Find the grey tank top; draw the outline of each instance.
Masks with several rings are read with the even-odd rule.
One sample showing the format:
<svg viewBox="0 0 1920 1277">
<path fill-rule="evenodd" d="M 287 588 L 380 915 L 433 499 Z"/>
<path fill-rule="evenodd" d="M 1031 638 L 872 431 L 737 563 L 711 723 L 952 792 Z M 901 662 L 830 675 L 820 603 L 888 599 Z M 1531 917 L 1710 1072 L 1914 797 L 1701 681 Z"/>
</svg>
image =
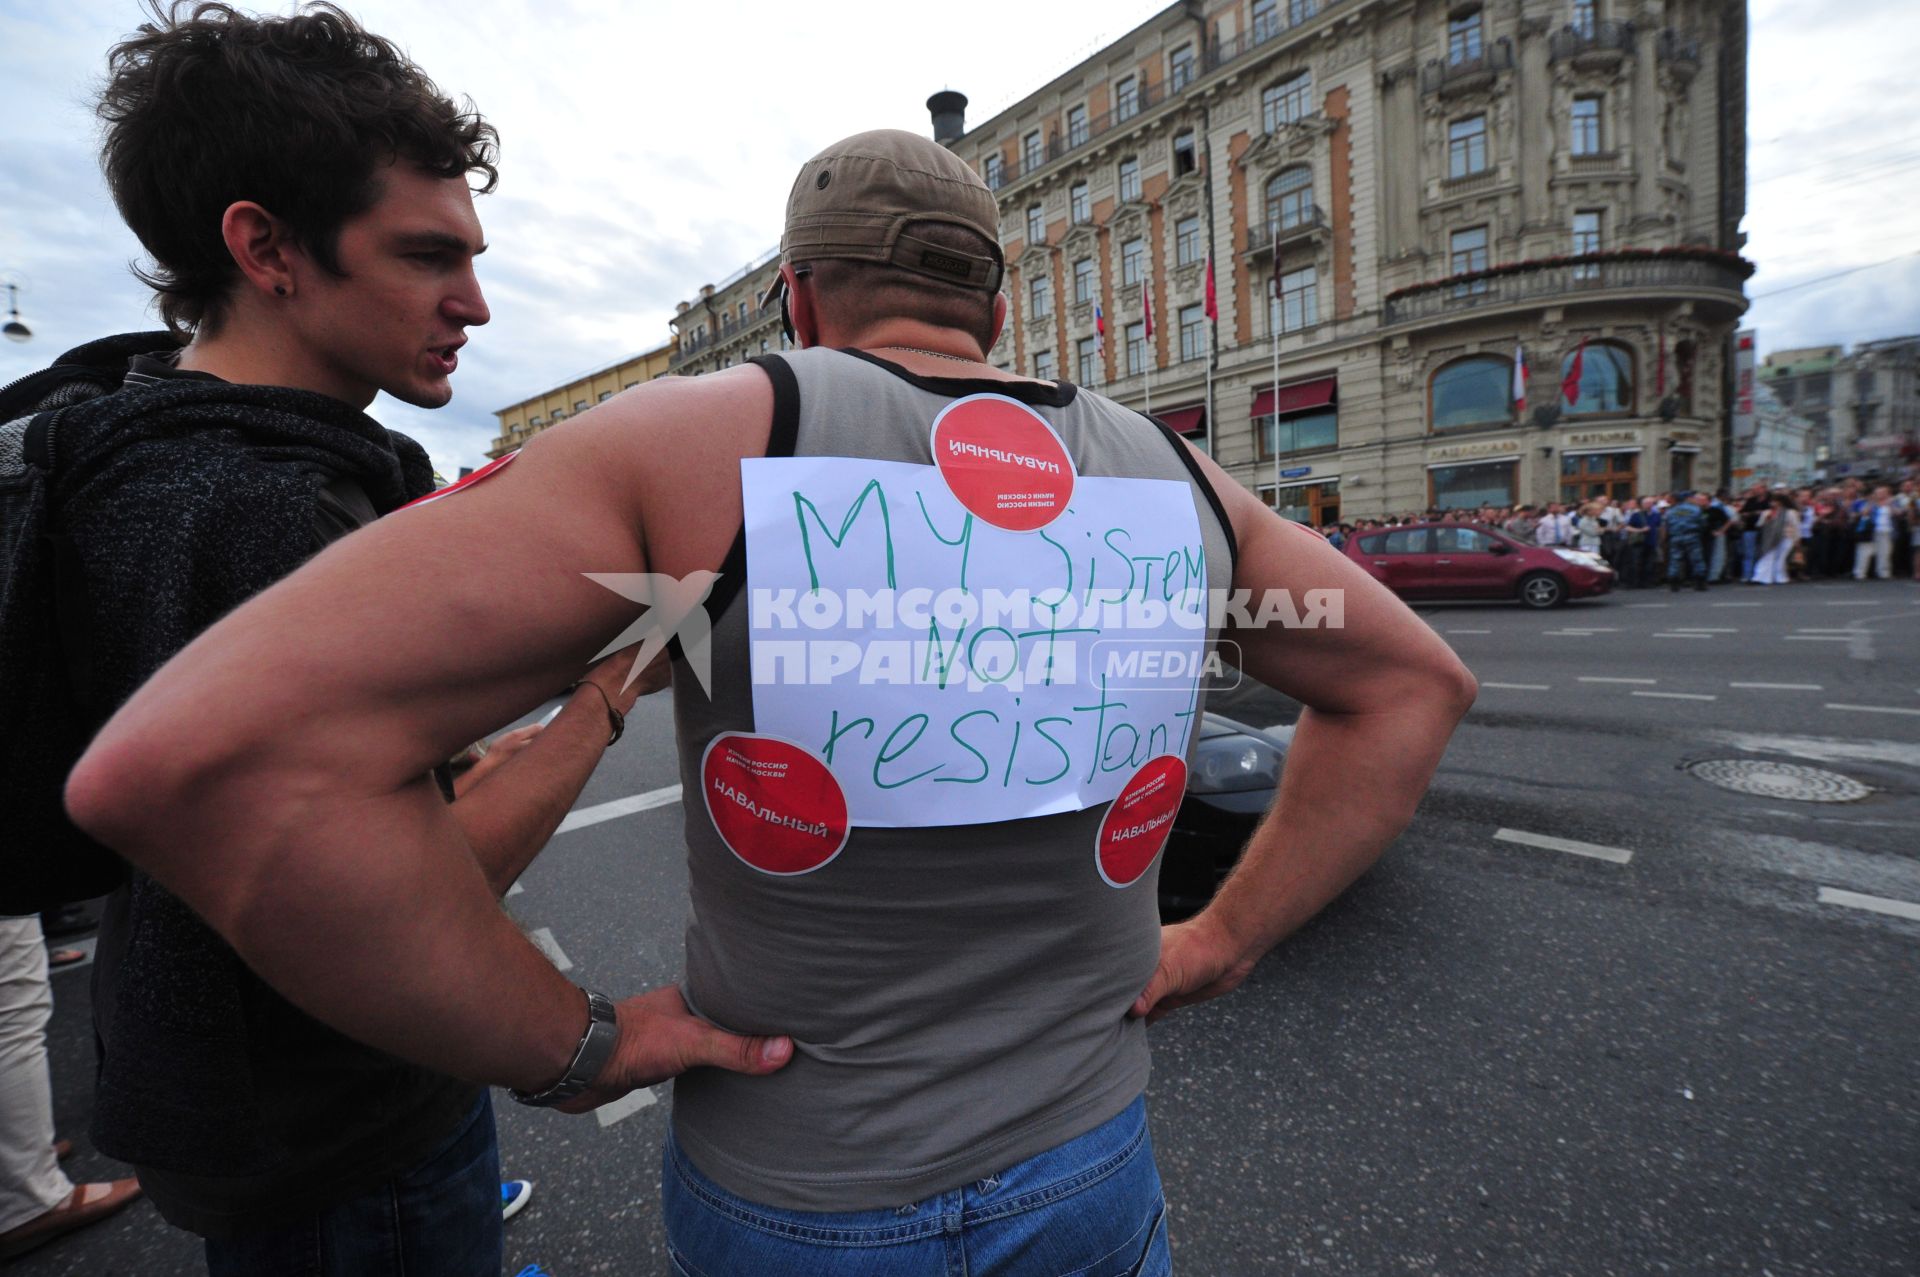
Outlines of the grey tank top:
<svg viewBox="0 0 1920 1277">
<path fill-rule="evenodd" d="M 713 620 L 711 693 L 704 693 L 680 654 L 674 696 L 691 898 L 683 989 L 694 1012 L 731 1032 L 792 1035 L 797 1053 L 785 1069 L 763 1078 L 699 1068 L 675 1080 L 672 1121 L 685 1152 L 711 1177 L 740 1196 L 785 1209 L 840 1212 L 904 1205 L 978 1180 L 1084 1133 L 1118 1114 L 1145 1089 L 1150 1065 L 1144 1022 L 1126 1015 L 1158 962 L 1157 858 L 1124 890 L 1099 880 L 1091 854 L 1108 806 L 984 824 L 851 828 L 840 854 L 814 871 L 784 876 L 755 869 L 730 850 L 702 793 L 704 756 L 718 735 L 755 732 L 748 617 L 751 592 L 743 530 L 707 603 Z M 862 353 L 816 349 L 756 360 L 774 383 L 776 411 L 768 456 L 862 458 L 932 467 L 931 424 L 954 399 L 987 392 L 1026 403 L 1052 427 L 1082 476 L 1174 480 L 1190 492 L 1211 586 L 1229 586 L 1235 547 L 1219 501 L 1176 437 L 1161 424 L 1073 385 L 921 377 Z M 1189 754 L 1194 733 L 1164 751 Z"/>
</svg>

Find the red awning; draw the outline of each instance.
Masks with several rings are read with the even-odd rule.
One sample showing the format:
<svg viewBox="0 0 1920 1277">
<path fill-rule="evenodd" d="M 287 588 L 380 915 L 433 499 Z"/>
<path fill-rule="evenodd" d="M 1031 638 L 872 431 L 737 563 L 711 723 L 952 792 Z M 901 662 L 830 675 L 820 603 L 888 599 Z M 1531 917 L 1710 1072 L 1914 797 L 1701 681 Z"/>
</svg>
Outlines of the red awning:
<svg viewBox="0 0 1920 1277">
<path fill-rule="evenodd" d="M 1278 393 L 1281 415 L 1322 409 L 1335 405 L 1337 398 L 1337 377 L 1325 377 L 1280 387 Z M 1262 417 L 1272 414 L 1274 409 L 1275 390 L 1267 389 L 1256 394 L 1251 413 L 1252 417 Z"/>
<path fill-rule="evenodd" d="M 1176 432 L 1182 435 L 1191 435 L 1205 431 L 1205 405 L 1201 404 L 1155 413 L 1157 417 Z"/>
</svg>

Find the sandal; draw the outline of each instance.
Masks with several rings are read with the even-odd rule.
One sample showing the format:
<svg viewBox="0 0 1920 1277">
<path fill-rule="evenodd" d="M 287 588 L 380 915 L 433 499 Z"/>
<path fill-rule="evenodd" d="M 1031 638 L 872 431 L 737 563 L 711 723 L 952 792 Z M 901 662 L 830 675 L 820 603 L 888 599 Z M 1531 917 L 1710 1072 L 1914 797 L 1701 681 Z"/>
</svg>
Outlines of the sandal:
<svg viewBox="0 0 1920 1277">
<path fill-rule="evenodd" d="M 99 1221 L 120 1210 L 140 1196 L 142 1190 L 136 1178 L 79 1184 L 62 1204 L 25 1223 L 0 1234 L 0 1258 L 11 1258 L 25 1253 L 58 1237 Z"/>
</svg>

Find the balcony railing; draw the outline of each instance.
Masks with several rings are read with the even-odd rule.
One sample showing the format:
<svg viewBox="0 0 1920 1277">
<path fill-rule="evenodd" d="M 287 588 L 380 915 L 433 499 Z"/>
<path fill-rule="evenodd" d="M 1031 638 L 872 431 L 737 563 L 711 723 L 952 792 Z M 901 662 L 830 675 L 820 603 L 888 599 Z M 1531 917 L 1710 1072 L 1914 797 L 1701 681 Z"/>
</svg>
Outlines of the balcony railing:
<svg viewBox="0 0 1920 1277">
<path fill-rule="evenodd" d="M 1283 246 L 1325 231 L 1328 223 L 1325 211 L 1315 204 L 1292 220 L 1249 226 L 1246 237 L 1246 249 L 1250 252 L 1262 252 L 1272 248 L 1276 241 Z"/>
<path fill-rule="evenodd" d="M 1184 91 L 1213 72 L 1324 13 L 1353 0 L 1283 0 L 1276 14 L 1231 40 L 1209 42 L 1196 66 L 1156 83 L 1140 83 L 1132 99 L 1086 122 L 1084 128 L 1071 129 L 1066 136 L 1052 135 L 1037 154 L 1025 154 L 1003 165 L 997 181 L 988 182 L 995 191 L 1029 176 Z"/>
<path fill-rule="evenodd" d="M 1746 273 L 1738 262 L 1694 258 L 1617 260 L 1603 254 L 1585 258 L 1576 257 L 1528 270 L 1473 272 L 1403 290 L 1384 302 L 1384 322 L 1389 325 L 1436 318 L 1485 307 L 1570 299 L 1594 291 L 1631 290 L 1656 292 L 1671 289 L 1709 289 L 1740 296 Z"/>
<path fill-rule="evenodd" d="M 1701 46 L 1699 40 L 1669 28 L 1661 32 L 1656 43 L 1657 60 L 1666 63 L 1684 64 L 1697 68 L 1701 60 Z"/>
<path fill-rule="evenodd" d="M 1616 58 L 1633 50 L 1634 28 L 1632 22 L 1605 20 L 1579 25 L 1569 25 L 1551 35 L 1549 41 L 1549 61 L 1559 61 L 1578 58 L 1588 54 L 1606 54 Z"/>
<path fill-rule="evenodd" d="M 1427 94 L 1447 94 L 1466 91 L 1485 86 L 1497 73 L 1511 70 L 1514 64 L 1511 40 L 1503 37 L 1484 48 L 1478 57 L 1457 59 L 1437 59 L 1429 62 L 1422 70 L 1422 93 Z"/>
</svg>

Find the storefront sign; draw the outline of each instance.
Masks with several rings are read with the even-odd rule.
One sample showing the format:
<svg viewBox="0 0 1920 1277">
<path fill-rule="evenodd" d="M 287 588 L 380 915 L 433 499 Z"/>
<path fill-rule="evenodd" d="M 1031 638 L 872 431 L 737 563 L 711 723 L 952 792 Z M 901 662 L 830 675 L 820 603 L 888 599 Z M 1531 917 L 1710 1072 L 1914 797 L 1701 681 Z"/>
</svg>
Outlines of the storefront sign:
<svg viewBox="0 0 1920 1277">
<path fill-rule="evenodd" d="M 1429 462 L 1441 463 L 1485 458 L 1516 457 L 1522 451 L 1520 441 L 1508 439 L 1475 443 L 1449 445 L 1433 449 L 1428 455 Z"/>
<path fill-rule="evenodd" d="M 1300 478 L 1311 474 L 1313 468 L 1309 466 L 1301 466 L 1281 470 L 1279 473 L 1281 478 Z"/>
<path fill-rule="evenodd" d="M 1734 362 L 1735 388 L 1732 432 L 1735 442 L 1745 442 L 1752 439 L 1754 432 L 1756 334 L 1754 330 L 1741 330 L 1734 335 Z"/>
<path fill-rule="evenodd" d="M 1563 451 L 1579 448 L 1605 447 L 1611 445 L 1633 445 L 1639 442 L 1638 431 L 1631 429 L 1582 431 L 1565 436 Z"/>
</svg>

